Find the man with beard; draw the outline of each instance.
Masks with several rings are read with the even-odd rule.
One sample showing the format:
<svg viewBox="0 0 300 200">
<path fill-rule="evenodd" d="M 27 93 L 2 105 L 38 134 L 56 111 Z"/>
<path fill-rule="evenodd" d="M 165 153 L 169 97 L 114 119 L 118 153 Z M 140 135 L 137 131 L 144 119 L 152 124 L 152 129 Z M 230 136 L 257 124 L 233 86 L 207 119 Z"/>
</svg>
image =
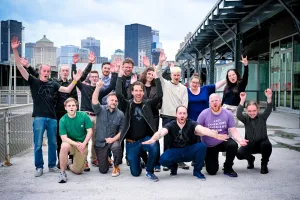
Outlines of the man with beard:
<svg viewBox="0 0 300 200">
<path fill-rule="evenodd" d="M 104 83 L 100 80 L 97 84 L 92 99 L 92 105 L 94 112 L 97 116 L 97 120 L 95 138 L 95 149 L 97 157 L 98 162 L 99 172 L 103 174 L 107 173 L 110 164 L 108 160 L 109 153 L 112 151 L 114 159 L 114 165 L 112 175 L 114 177 L 119 176 L 120 174 L 119 164 L 121 164 L 122 152 L 119 140 L 120 138 L 120 132 L 123 128 L 124 114 L 117 108 L 118 102 L 117 97 L 115 93 L 111 93 L 107 95 L 107 105 L 100 105 L 98 98 L 100 90 L 103 86 Z"/>
<path fill-rule="evenodd" d="M 60 159 L 60 166 L 61 172 L 59 178 L 59 183 L 66 183 L 67 179 L 67 175 L 65 171 L 68 165 L 69 170 L 76 174 L 80 174 L 83 172 L 86 158 L 88 151 L 87 145 L 92 135 L 92 123 L 89 117 L 85 112 L 77 111 L 78 105 L 78 101 L 73 98 L 68 98 L 64 103 L 65 108 L 67 112 L 59 121 L 60 125 L 60 130 L 59 130 L 62 141 L 61 149 L 59 157 Z M 73 155 L 73 163 L 68 163 L 68 154 Z"/>
<path fill-rule="evenodd" d="M 111 75 L 110 70 L 111 65 L 115 65 L 115 63 L 105 62 L 103 62 L 101 68 L 101 74 L 99 80 L 100 80 L 104 83 L 103 84 L 102 88 L 104 89 L 108 87 L 109 87 L 111 79 Z M 104 98 L 103 96 L 102 102 L 99 102 L 103 105 L 106 105 L 107 103 L 107 96 L 105 96 Z"/>
<path fill-rule="evenodd" d="M 98 71 L 94 70 L 92 70 L 89 75 L 90 84 L 89 85 L 85 84 L 80 81 L 78 82 L 77 86 L 78 88 L 81 92 L 81 111 L 83 111 L 87 113 L 93 123 L 93 129 L 92 127 L 93 133 L 92 139 L 91 158 L 91 162 L 94 166 L 98 166 L 98 161 L 96 155 L 96 153 L 94 147 L 95 142 L 96 120 L 96 115 L 92 107 L 92 96 L 94 91 L 96 87 L 96 84 L 99 80 L 99 75 Z M 102 98 L 108 94 L 114 89 L 115 89 L 116 84 L 118 67 L 114 67 L 109 68 L 111 69 L 112 75 L 109 87 L 100 90 L 99 97 L 99 102 L 102 102 Z M 90 169 L 87 162 L 86 163 L 86 167 L 85 171 L 90 171 Z M 75 69 L 76 71 L 76 67 L 75 65 Z"/>
<path fill-rule="evenodd" d="M 175 111 L 178 106 L 182 105 L 186 107 L 188 106 L 188 97 L 187 88 L 178 81 L 180 81 L 181 73 L 181 68 L 173 65 L 170 67 L 171 75 L 171 80 L 169 81 L 164 79 L 162 75 L 162 63 L 166 61 L 167 58 L 163 50 L 160 54 L 157 72 L 160 79 L 163 90 L 163 101 L 161 110 L 160 115 L 162 119 L 162 124 L 163 126 L 169 122 L 175 119 L 176 119 L 176 113 Z M 169 135 L 164 136 L 164 151 L 166 151 L 169 147 Z M 185 169 L 189 169 L 189 165 L 188 167 L 184 162 L 180 162 L 182 163 L 179 163 L 179 168 Z M 164 166 L 163 170 L 165 171 L 170 170 Z"/>
<path fill-rule="evenodd" d="M 205 176 L 201 172 L 204 162 L 206 151 L 206 145 L 202 142 L 197 142 L 194 138 L 196 135 L 201 136 L 205 135 L 206 136 L 218 139 L 218 140 L 225 141 L 229 137 L 223 134 L 223 135 L 197 124 L 197 122 L 187 118 L 187 108 L 184 106 L 180 106 L 176 108 L 176 119 L 168 123 L 161 129 L 153 135 L 151 139 L 142 144 L 151 144 L 158 140 L 167 134 L 171 135 L 170 136 L 170 145 L 168 149 L 161 155 L 160 160 L 161 165 L 168 167 L 171 171 L 170 175 L 173 176 L 177 175 L 178 164 L 176 163 L 194 161 L 194 168 L 193 175 L 201 180 L 205 180 Z"/>
<path fill-rule="evenodd" d="M 157 104 L 161 99 L 163 95 L 160 81 L 157 77 L 157 75 L 155 72 L 155 80 L 157 93 L 155 97 L 151 99 L 147 100 L 143 100 L 144 94 L 144 84 L 138 81 L 134 82 L 131 88 L 133 99 L 128 100 L 124 97 L 122 84 L 124 71 L 121 67 L 119 74 L 116 87 L 116 92 L 118 96 L 119 100 L 125 101 L 125 112 L 124 127 L 121 132 L 121 141 L 126 139 L 126 156 L 129 162 L 131 174 L 134 176 L 139 176 L 142 170 L 141 165 L 141 158 L 140 160 L 141 151 L 145 151 L 148 152 L 149 156 L 146 168 L 146 177 L 153 181 L 158 181 L 158 178 L 154 174 L 154 167 L 156 163 L 157 159 L 159 155 L 159 147 L 158 143 L 151 144 L 145 145 L 141 143 L 149 139 L 157 131 L 156 124 L 153 115 L 152 110 Z"/>
<path fill-rule="evenodd" d="M 243 139 L 236 128 L 234 119 L 233 114 L 229 111 L 221 107 L 221 100 L 219 96 L 215 93 L 210 95 L 209 100 L 210 107 L 202 111 L 198 117 L 197 122 L 201 125 L 210 129 L 215 130 L 220 134 L 230 135 L 231 137 L 227 141 L 223 141 L 218 139 L 205 136 L 202 136 L 201 139 L 207 146 L 207 152 L 205 160 L 206 168 L 207 172 L 211 175 L 215 175 L 219 168 L 219 162 L 218 160 L 219 152 L 226 152 L 226 159 L 224 165 L 224 174 L 233 177 L 238 177 L 237 173 L 232 169 L 234 159 L 237 153 L 238 147 L 237 141 L 241 146 L 246 146 L 248 141 Z"/>
</svg>

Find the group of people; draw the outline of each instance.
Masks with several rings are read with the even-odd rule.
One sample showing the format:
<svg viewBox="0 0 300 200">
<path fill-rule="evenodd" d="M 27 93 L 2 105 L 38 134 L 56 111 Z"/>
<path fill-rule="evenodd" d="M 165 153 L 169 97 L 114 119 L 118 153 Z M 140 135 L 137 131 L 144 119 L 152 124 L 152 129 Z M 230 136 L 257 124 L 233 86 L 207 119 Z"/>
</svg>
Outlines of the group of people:
<svg viewBox="0 0 300 200">
<path fill-rule="evenodd" d="M 247 57 L 241 57 L 244 68 L 243 78 L 235 69 L 228 70 L 225 80 L 220 81 L 215 84 L 201 86 L 201 80 L 199 74 L 195 74 L 190 78 L 189 89 L 180 83 L 181 68 L 176 66 L 170 66 L 171 80 L 166 80 L 162 73 L 162 65 L 167 58 L 164 52 L 160 53 L 158 65 L 151 67 L 148 58 L 144 57 L 143 61 L 146 69 L 138 76 L 132 73 L 134 64 L 133 59 L 127 58 L 122 62 L 119 60 L 103 63 L 101 69 L 101 76 L 97 70 L 91 70 L 96 56 L 91 52 L 88 65 L 83 71 L 75 67 L 79 59 L 78 55 L 74 55 L 71 73 L 72 80 L 68 80 L 70 69 L 66 64 L 59 68 L 59 79 L 48 79 L 52 68 L 47 65 L 41 65 L 37 75 L 24 58 L 20 58 L 17 49 L 20 43 L 15 36 L 10 43 L 12 47 L 18 69 L 23 77 L 29 84 L 33 100 L 33 121 L 35 177 L 42 176 L 44 165 L 42 153 L 42 145 L 43 135 L 46 129 L 48 140 L 48 164 L 49 172 L 59 172 L 59 183 L 67 182 L 67 169 L 76 174 L 80 174 L 84 171 L 90 171 L 87 159 L 89 142 L 91 146 L 91 163 L 99 168 L 99 173 L 106 174 L 112 167 L 112 176 L 119 176 L 125 148 L 126 152 L 125 159 L 133 176 L 140 176 L 143 166 L 146 171 L 146 177 L 154 182 L 159 180 L 154 172 L 160 172 L 162 165 L 164 171 L 170 170 L 170 176 L 176 176 L 178 168 L 190 169 L 184 162 L 192 161 L 193 171 L 193 176 L 202 180 L 206 179 L 201 171 L 205 163 L 206 172 L 210 175 L 215 175 L 219 168 L 219 152 L 225 152 L 226 157 L 223 168 L 225 174 L 231 177 L 238 177 L 233 167 L 235 157 L 248 160 L 248 169 L 254 168 L 255 154 L 262 153 L 261 168 L 262 175 L 268 173 L 268 163 L 272 150 L 272 146 L 268 139 L 266 121 L 272 110 L 272 93 L 271 89 L 266 89 L 267 108 L 260 114 L 258 103 L 250 101 L 246 106 L 246 113 L 243 112 L 246 99 L 245 89 L 248 81 L 248 64 Z M 245 124 L 245 138 L 241 137 L 237 129 L 238 120 Z M 226 85 L 221 100 L 216 90 Z M 163 138 L 163 153 L 160 152 L 159 138 Z M 80 110 L 76 88 L 80 91 L 81 97 Z M 162 118 L 162 128 L 159 129 L 159 118 Z"/>
</svg>

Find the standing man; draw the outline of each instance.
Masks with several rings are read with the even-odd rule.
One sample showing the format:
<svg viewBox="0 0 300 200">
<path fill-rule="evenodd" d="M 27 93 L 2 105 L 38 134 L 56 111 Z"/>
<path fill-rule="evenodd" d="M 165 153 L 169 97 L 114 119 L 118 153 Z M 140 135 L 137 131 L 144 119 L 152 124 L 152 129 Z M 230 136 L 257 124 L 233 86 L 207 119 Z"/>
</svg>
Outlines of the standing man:
<svg viewBox="0 0 300 200">
<path fill-rule="evenodd" d="M 84 166 L 88 151 L 87 145 L 92 135 L 92 123 L 88 115 L 84 112 L 77 111 L 78 105 L 78 101 L 73 98 L 68 98 L 64 103 L 65 108 L 67 112 L 60 120 L 59 123 L 60 130 L 59 130 L 62 141 L 61 149 L 59 157 L 60 159 L 60 166 L 61 172 L 59 178 L 59 183 L 66 183 L 67 179 L 67 175 L 65 171 L 68 165 L 68 167 L 73 173 L 77 174 L 81 174 L 84 170 Z M 73 155 L 73 163 L 67 164 L 68 162 L 68 154 Z"/>
<path fill-rule="evenodd" d="M 110 66 L 111 68 L 112 63 L 108 62 L 104 62 L 103 64 L 102 62 L 101 70 L 101 74 L 99 79 L 103 82 L 103 84 L 102 88 L 104 89 L 108 87 L 109 87 L 109 86 L 111 79 Z M 107 96 L 105 96 L 104 98 L 103 96 L 102 102 L 99 102 L 103 105 L 106 105 L 107 103 Z"/>
<path fill-rule="evenodd" d="M 20 44 L 17 37 L 13 37 L 11 44 L 18 69 L 23 78 L 28 82 L 32 94 L 33 102 L 33 112 L 32 116 L 34 117 L 33 123 L 34 145 L 34 151 L 35 165 L 36 169 L 35 176 L 38 177 L 43 174 L 43 166 L 44 164 L 42 150 L 42 143 L 44 131 L 47 130 L 48 144 L 48 162 L 49 172 L 59 172 L 56 166 L 56 151 L 57 147 L 56 140 L 57 123 L 55 109 L 55 93 L 60 92 L 66 93 L 70 93 L 83 73 L 79 69 L 76 75 L 74 73 L 74 79 L 71 84 L 67 87 L 61 86 L 57 83 L 48 79 L 51 72 L 51 67 L 47 65 L 41 65 L 39 79 L 36 78 L 28 74 L 26 70 L 22 65 L 17 49 Z"/>
<path fill-rule="evenodd" d="M 86 112 L 89 116 L 93 124 L 92 148 L 91 157 L 91 162 L 94 166 L 98 166 L 98 163 L 95 150 L 94 147 L 95 141 L 96 121 L 96 115 L 92 107 L 92 96 L 94 91 L 96 87 L 96 84 L 99 80 L 99 75 L 98 71 L 92 70 L 89 75 L 90 85 L 85 84 L 80 81 L 78 82 L 77 86 L 78 88 L 81 92 L 81 109 L 79 110 Z M 113 90 L 114 90 L 116 85 L 117 75 L 118 67 L 111 67 L 112 76 L 111 81 L 109 87 L 100 90 L 99 98 L 99 102 L 102 102 L 102 98 L 108 94 Z M 90 169 L 87 162 L 86 163 L 86 167 L 85 171 L 90 171 Z"/>
<path fill-rule="evenodd" d="M 97 117 L 96 131 L 95 138 L 95 147 L 98 163 L 100 173 L 107 173 L 109 168 L 110 164 L 108 160 L 109 153 L 112 151 L 114 159 L 114 165 L 112 175 L 114 177 L 119 176 L 120 174 L 119 164 L 121 164 L 122 154 L 121 146 L 119 141 L 120 137 L 120 132 L 123 128 L 124 114 L 117 108 L 118 102 L 117 97 L 115 93 L 111 93 L 107 95 L 107 105 L 100 105 L 98 99 L 100 90 L 103 86 L 104 83 L 100 80 L 96 85 L 96 88 L 93 94 L 92 101 L 92 106 L 95 113 Z"/>
<path fill-rule="evenodd" d="M 180 106 L 176 108 L 176 120 L 173 120 L 165 125 L 165 126 L 153 135 L 151 139 L 141 144 L 151 144 L 158 140 L 167 134 L 171 135 L 170 136 L 170 147 L 161 155 L 160 160 L 161 165 L 165 166 L 171 169 L 170 175 L 173 176 L 177 175 L 178 164 L 176 163 L 194 161 L 194 168 L 193 175 L 201 180 L 205 180 L 205 176 L 201 172 L 204 162 L 206 151 L 206 145 L 202 142 L 198 142 L 194 139 L 196 135 L 201 136 L 205 135 L 211 137 L 216 138 L 220 140 L 224 140 L 228 139 L 228 136 L 219 134 L 216 132 L 197 124 L 197 122 L 187 118 L 187 108 L 184 106 Z"/>
<path fill-rule="evenodd" d="M 156 163 L 157 159 L 159 155 L 159 146 L 157 142 L 152 144 L 142 144 L 142 142 L 149 140 L 157 130 L 155 121 L 153 117 L 152 108 L 156 106 L 161 99 L 163 94 L 160 81 L 157 77 L 157 75 L 155 72 L 155 80 L 157 92 L 156 96 L 152 99 L 147 100 L 143 100 L 144 92 L 144 84 L 138 81 L 134 82 L 131 88 L 133 99 L 129 100 L 126 99 L 123 94 L 123 69 L 120 69 L 119 77 L 117 81 L 116 92 L 120 100 L 121 100 L 127 104 L 124 104 L 125 110 L 125 114 L 124 127 L 121 132 L 121 141 L 126 140 L 126 156 L 129 162 L 131 174 L 134 176 L 139 176 L 142 170 L 141 165 L 141 158 L 140 160 L 141 151 L 145 151 L 148 152 L 149 156 L 146 168 L 146 177 L 153 181 L 158 181 L 158 178 L 154 174 L 154 167 Z"/>
<path fill-rule="evenodd" d="M 215 175 L 219 168 L 219 163 L 218 158 L 219 156 L 219 152 L 226 152 L 226 159 L 224 165 L 224 174 L 233 177 L 238 177 L 237 173 L 232 169 L 234 159 L 237 153 L 238 147 L 237 141 L 241 146 L 246 146 L 248 141 L 243 139 L 236 128 L 234 119 L 233 114 L 229 111 L 221 107 L 221 100 L 219 96 L 215 93 L 210 95 L 209 100 L 210 107 L 202 111 L 198 117 L 197 122 L 201 125 L 210 129 L 215 130 L 220 134 L 228 135 L 232 136 L 227 141 L 223 141 L 218 139 L 205 136 L 201 137 L 202 141 L 207 145 L 207 152 L 205 160 L 206 168 L 207 172 L 211 175 Z"/>
<path fill-rule="evenodd" d="M 74 98 L 77 102 L 78 101 L 78 97 L 77 92 L 75 87 L 74 87 L 70 94 L 58 92 L 57 96 L 56 111 L 56 115 L 58 123 L 57 132 L 57 156 L 59 156 L 62 142 L 59 131 L 59 122 L 60 118 L 66 114 L 66 110 L 64 104 L 65 101 L 70 97 Z M 61 85 L 66 87 L 71 84 L 71 80 L 69 78 L 68 80 L 70 73 L 70 67 L 67 65 L 62 65 L 59 70 L 59 79 L 53 79 Z M 92 66 L 95 62 L 96 58 L 93 52 L 91 52 L 89 56 L 89 62 L 84 71 L 83 72 L 82 76 L 79 81 L 84 81 L 91 70 Z M 77 63 L 79 59 L 79 55 L 75 54 L 73 57 L 73 63 Z M 59 161 L 57 165 L 57 166 L 60 167 Z"/>
<path fill-rule="evenodd" d="M 162 119 L 162 124 L 163 126 L 167 124 L 169 122 L 175 119 L 176 119 L 176 113 L 175 111 L 178 106 L 182 105 L 186 107 L 188 106 L 188 96 L 187 89 L 183 84 L 179 83 L 181 75 L 181 68 L 179 67 L 170 67 L 171 73 L 171 81 L 165 80 L 162 75 L 162 66 L 163 62 L 165 62 L 167 58 L 164 52 L 162 51 L 161 51 L 159 59 L 158 68 L 157 70 L 159 79 L 160 79 L 163 91 L 163 101 L 160 115 Z M 169 135 L 164 136 L 164 151 L 166 151 L 169 147 Z M 189 169 L 189 166 L 182 162 L 180 163 L 179 164 L 179 168 L 185 169 Z M 165 171 L 170 170 L 164 166 L 163 170 Z"/>
</svg>

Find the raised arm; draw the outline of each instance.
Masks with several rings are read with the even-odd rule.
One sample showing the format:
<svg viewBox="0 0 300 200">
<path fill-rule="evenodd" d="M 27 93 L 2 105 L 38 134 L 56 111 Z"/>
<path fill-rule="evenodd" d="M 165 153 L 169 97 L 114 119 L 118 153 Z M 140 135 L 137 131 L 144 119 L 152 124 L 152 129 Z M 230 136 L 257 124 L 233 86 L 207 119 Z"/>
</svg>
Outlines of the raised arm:
<svg viewBox="0 0 300 200">
<path fill-rule="evenodd" d="M 162 73 L 162 66 L 163 62 L 165 62 L 167 58 L 163 50 L 162 52 L 161 50 L 160 54 L 158 66 L 156 68 L 158 77 L 161 81 L 162 88 L 164 85 L 166 80 L 163 78 Z"/>
<path fill-rule="evenodd" d="M 80 68 L 76 74 L 73 71 L 73 80 L 71 84 L 68 84 L 70 85 L 66 87 L 62 86 L 59 87 L 59 92 L 66 93 L 70 93 L 77 83 L 77 81 L 81 78 L 82 74 L 82 70 L 81 72 Z"/>
<path fill-rule="evenodd" d="M 248 83 L 248 78 L 249 72 L 248 63 L 247 56 L 245 57 L 242 56 L 242 60 L 241 61 L 244 65 L 244 72 L 241 83 L 240 82 L 241 88 L 242 86 L 244 91 Z"/>
<path fill-rule="evenodd" d="M 267 98 L 267 106 L 264 111 L 261 115 L 262 118 L 266 120 L 267 120 L 270 115 L 272 111 L 272 90 L 269 88 L 265 90 L 265 95 Z"/>
<path fill-rule="evenodd" d="M 26 59 L 22 57 L 21 60 L 22 65 L 26 68 L 27 68 L 28 73 L 36 78 L 40 77 L 39 76 L 39 74 L 35 71 L 37 70 L 34 70 L 29 64 L 27 59 L 26 61 Z"/>
<path fill-rule="evenodd" d="M 220 140 L 225 141 L 229 138 L 227 134 L 218 134 L 218 132 L 214 130 L 209 129 L 200 125 L 197 125 L 195 128 L 195 134 L 199 136 L 207 136 Z"/>
<path fill-rule="evenodd" d="M 122 75 L 123 77 L 124 72 L 122 67 L 120 67 L 118 76 L 116 84 L 116 93 L 119 100 L 119 102 L 125 100 L 126 102 L 126 99 L 123 93 L 123 89 L 122 84 L 123 86 L 123 80 Z"/>
<path fill-rule="evenodd" d="M 239 120 L 245 124 L 246 120 L 246 116 L 243 114 L 245 99 L 246 101 L 246 94 L 245 92 L 241 92 L 240 95 L 240 104 L 239 104 L 237 109 L 237 113 L 236 115 Z"/>
<path fill-rule="evenodd" d="M 104 84 L 102 80 L 100 80 L 96 83 L 96 87 L 93 93 L 92 98 L 92 104 L 97 105 L 95 104 L 99 104 L 99 101 L 98 100 L 100 91 L 103 85 Z"/>
<path fill-rule="evenodd" d="M 219 81 L 215 83 L 215 90 L 217 90 L 226 84 L 226 79 Z"/>
<path fill-rule="evenodd" d="M 95 52 L 91 52 L 89 56 L 89 62 L 88 64 L 84 70 L 81 78 L 80 79 L 81 83 L 82 82 L 86 79 L 92 68 L 92 66 L 95 62 L 96 61 L 96 57 L 94 53 Z"/>
<path fill-rule="evenodd" d="M 158 130 L 148 141 L 142 142 L 142 144 L 151 144 L 163 137 L 168 134 L 168 129 L 164 128 L 162 128 Z"/>
<path fill-rule="evenodd" d="M 25 80 L 28 80 L 29 76 L 29 74 L 25 68 L 23 66 L 21 62 L 17 48 L 19 47 L 20 43 L 20 42 L 17 37 L 13 37 L 13 39 L 11 41 L 11 47 L 12 47 L 15 60 L 17 67 L 22 76 Z"/>
<path fill-rule="evenodd" d="M 156 89 L 156 96 L 152 99 L 149 100 L 150 103 L 152 107 L 157 105 L 162 99 L 163 95 L 162 84 L 161 86 L 161 81 L 158 77 L 158 74 L 155 68 L 153 69 L 155 70 L 154 74 Z"/>
</svg>

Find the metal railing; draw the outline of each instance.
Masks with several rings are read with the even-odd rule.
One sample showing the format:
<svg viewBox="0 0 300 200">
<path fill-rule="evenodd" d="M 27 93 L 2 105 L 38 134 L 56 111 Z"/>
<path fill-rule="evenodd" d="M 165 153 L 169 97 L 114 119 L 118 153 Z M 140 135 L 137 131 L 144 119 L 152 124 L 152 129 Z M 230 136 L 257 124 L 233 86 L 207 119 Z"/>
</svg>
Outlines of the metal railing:
<svg viewBox="0 0 300 200">
<path fill-rule="evenodd" d="M 22 105 L 0 108 L 0 163 L 4 163 L 6 166 L 10 165 L 10 158 L 15 155 L 32 147 L 33 145 L 32 116 L 31 118 L 33 108 L 33 104 L 28 104 Z"/>
<path fill-rule="evenodd" d="M 28 89 L 27 91 L 25 90 L 10 91 L 8 90 L 0 90 L 0 106 L 8 106 L 20 104 L 28 104 L 33 102 L 32 99 L 31 93 Z"/>
</svg>

